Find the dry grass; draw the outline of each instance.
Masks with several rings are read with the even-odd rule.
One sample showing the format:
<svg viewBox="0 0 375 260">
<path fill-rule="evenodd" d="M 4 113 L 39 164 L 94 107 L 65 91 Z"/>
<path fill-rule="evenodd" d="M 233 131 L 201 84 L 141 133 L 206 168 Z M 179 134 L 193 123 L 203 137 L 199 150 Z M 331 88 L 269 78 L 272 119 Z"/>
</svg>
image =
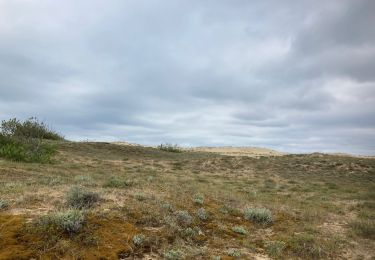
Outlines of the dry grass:
<svg viewBox="0 0 375 260">
<path fill-rule="evenodd" d="M 155 148 L 104 143 L 78 143 L 58 141 L 58 151 L 53 164 L 35 164 L 8 161 L 0 159 L 0 199 L 7 204 L 0 210 L 0 259 L 54 259 L 58 258 L 71 259 L 115 259 L 120 258 L 141 259 L 148 256 L 158 259 L 233 259 L 237 257 L 248 259 L 255 257 L 286 259 L 343 259 L 370 259 L 375 256 L 374 251 L 375 160 L 371 158 L 359 158 L 317 154 L 309 155 L 290 155 L 254 158 L 193 151 L 184 151 L 180 153 L 168 153 Z M 73 197 L 83 203 L 90 202 L 88 206 L 79 204 L 84 211 L 76 211 L 78 222 L 68 214 L 72 205 L 66 201 Z M 95 199 L 71 192 L 72 187 L 77 187 L 84 193 L 94 194 Z M 35 225 L 40 219 L 49 220 L 42 222 L 52 232 L 42 232 L 40 226 Z"/>
</svg>

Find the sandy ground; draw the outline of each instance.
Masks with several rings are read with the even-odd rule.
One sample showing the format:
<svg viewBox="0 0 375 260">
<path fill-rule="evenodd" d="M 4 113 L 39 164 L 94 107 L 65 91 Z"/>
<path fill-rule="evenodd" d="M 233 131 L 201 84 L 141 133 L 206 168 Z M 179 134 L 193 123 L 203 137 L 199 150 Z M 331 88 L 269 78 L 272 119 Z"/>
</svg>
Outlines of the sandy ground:
<svg viewBox="0 0 375 260">
<path fill-rule="evenodd" d="M 259 156 L 278 156 L 285 155 L 288 153 L 284 153 L 270 149 L 258 147 L 236 147 L 227 146 L 223 147 L 203 147 L 181 148 L 188 151 L 204 152 L 207 152 L 225 155 L 236 156 L 261 157 Z M 132 146 L 143 146 L 143 145 L 125 142 L 113 142 L 114 144 Z M 146 147 L 153 147 L 151 146 L 144 146 Z"/>
<path fill-rule="evenodd" d="M 206 152 L 210 152 L 224 155 L 237 156 L 259 157 L 262 156 L 279 156 L 287 154 L 285 153 L 284 153 L 269 149 L 265 148 L 255 147 L 198 147 L 196 148 L 192 148 L 189 150 L 195 151 Z"/>
</svg>

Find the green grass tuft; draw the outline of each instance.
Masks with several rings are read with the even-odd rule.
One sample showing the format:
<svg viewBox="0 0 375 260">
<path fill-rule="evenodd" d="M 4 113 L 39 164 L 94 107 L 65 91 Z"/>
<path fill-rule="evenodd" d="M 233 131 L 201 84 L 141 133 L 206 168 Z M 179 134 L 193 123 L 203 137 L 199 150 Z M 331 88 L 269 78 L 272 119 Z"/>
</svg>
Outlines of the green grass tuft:
<svg viewBox="0 0 375 260">
<path fill-rule="evenodd" d="M 83 190 L 82 188 L 78 187 L 72 187 L 68 192 L 66 196 L 67 205 L 72 208 L 79 209 L 83 209 L 90 208 L 94 206 L 94 204 L 98 202 L 100 198 L 99 194 L 94 192 Z"/>
<path fill-rule="evenodd" d="M 77 210 L 66 210 L 68 211 L 59 212 L 40 217 L 36 223 L 38 228 L 40 228 L 43 232 L 52 234 L 60 232 L 70 234 L 74 234 L 79 232 L 82 228 L 85 222 L 85 215 L 81 211 Z"/>
<path fill-rule="evenodd" d="M 271 211 L 265 208 L 246 208 L 244 212 L 244 216 L 246 220 L 250 220 L 258 223 L 265 224 L 271 224 L 273 221 L 273 219 Z"/>
</svg>

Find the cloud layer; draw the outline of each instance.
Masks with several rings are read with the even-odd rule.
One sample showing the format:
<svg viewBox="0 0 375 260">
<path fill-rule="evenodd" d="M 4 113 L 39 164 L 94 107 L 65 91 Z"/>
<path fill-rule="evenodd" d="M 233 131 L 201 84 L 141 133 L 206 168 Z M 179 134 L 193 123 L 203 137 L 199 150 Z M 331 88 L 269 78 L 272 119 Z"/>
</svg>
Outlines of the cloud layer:
<svg viewBox="0 0 375 260">
<path fill-rule="evenodd" d="M 0 0 L 0 118 L 37 116 L 51 124 L 68 138 L 76 140 L 124 140 L 146 144 L 170 142 L 186 145 L 213 145 L 263 146 L 291 152 L 336 151 L 375 155 L 375 15 L 375 2 L 371 0 L 302 1 L 190 0 L 124 0 L 80 0 L 52 1 Z"/>
</svg>

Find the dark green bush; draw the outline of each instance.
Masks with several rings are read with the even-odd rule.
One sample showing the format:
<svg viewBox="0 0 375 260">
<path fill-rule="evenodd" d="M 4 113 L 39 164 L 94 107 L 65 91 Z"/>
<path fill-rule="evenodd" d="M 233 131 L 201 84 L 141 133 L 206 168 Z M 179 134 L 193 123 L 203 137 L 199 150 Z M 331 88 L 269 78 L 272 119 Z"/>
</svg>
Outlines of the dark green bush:
<svg viewBox="0 0 375 260">
<path fill-rule="evenodd" d="M 40 122 L 35 118 L 31 118 L 23 122 L 20 121 L 14 118 L 7 121 L 3 120 L 0 127 L 0 156 L 14 161 L 33 162 L 40 162 L 42 163 L 50 161 L 52 156 L 55 152 L 55 146 L 48 144 L 42 139 L 59 140 L 63 138 L 56 133 L 48 129 L 46 125 L 42 122 Z"/>
<path fill-rule="evenodd" d="M 31 117 L 23 122 L 15 118 L 8 120 L 3 120 L 1 124 L 1 134 L 6 137 L 18 138 L 24 138 L 28 139 L 33 138 L 39 139 L 58 140 L 62 140 L 63 138 L 62 136 L 49 128 L 45 123 L 40 121 L 36 117 Z"/>
<path fill-rule="evenodd" d="M 33 162 L 38 162 L 43 163 L 51 161 L 51 156 L 55 153 L 55 149 L 54 145 L 44 143 L 39 139 L 29 139 L 31 140 L 23 139 L 18 139 L 4 136 L 0 134 L 0 156 L 14 161 Z"/>
<path fill-rule="evenodd" d="M 176 144 L 174 145 L 166 143 L 167 144 L 160 144 L 158 147 L 158 149 L 164 151 L 168 152 L 181 153 L 182 151 L 182 149 L 177 145 Z"/>
</svg>

